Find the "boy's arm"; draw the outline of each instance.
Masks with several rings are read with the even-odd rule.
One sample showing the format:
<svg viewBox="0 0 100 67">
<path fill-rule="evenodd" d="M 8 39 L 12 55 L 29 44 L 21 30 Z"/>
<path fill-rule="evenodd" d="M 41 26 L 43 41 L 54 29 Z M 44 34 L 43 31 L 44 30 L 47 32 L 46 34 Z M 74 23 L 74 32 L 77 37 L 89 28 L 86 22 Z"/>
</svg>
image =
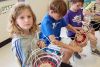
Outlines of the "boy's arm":
<svg viewBox="0 0 100 67">
<path fill-rule="evenodd" d="M 69 45 L 57 40 L 56 40 L 54 35 L 50 35 L 49 38 L 52 43 L 53 44 L 58 46 L 59 47 L 66 48 L 76 52 L 81 52 L 83 50 L 78 46 L 72 46 L 77 44 L 74 44 L 73 45 L 71 44 Z"/>
<path fill-rule="evenodd" d="M 76 31 L 78 30 L 71 25 L 69 24 L 65 27 L 68 29 L 76 33 L 76 34 L 80 34 L 80 32 L 78 31 Z"/>
<path fill-rule="evenodd" d="M 80 30 L 83 28 L 81 27 L 74 27 L 75 29 Z"/>
<path fill-rule="evenodd" d="M 66 47 L 64 43 L 57 40 L 56 39 L 54 35 L 50 35 L 49 38 L 52 44 L 53 43 L 55 45 L 60 46 L 58 47 L 68 48 L 69 50 L 69 46 L 67 44 Z"/>
</svg>

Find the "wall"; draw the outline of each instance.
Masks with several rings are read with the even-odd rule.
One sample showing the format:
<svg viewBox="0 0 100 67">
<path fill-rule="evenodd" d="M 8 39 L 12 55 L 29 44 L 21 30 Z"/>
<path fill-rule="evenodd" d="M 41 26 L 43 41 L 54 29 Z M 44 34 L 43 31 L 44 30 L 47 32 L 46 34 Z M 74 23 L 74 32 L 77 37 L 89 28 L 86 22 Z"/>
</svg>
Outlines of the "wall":
<svg viewBox="0 0 100 67">
<path fill-rule="evenodd" d="M 10 0 L 6 1 L 0 2 L 0 42 L 6 39 L 7 38 L 8 38 L 7 26 L 8 22 L 9 9 L 4 7 L 10 5 L 17 3 L 16 2 L 18 1 L 16 0 Z"/>
</svg>

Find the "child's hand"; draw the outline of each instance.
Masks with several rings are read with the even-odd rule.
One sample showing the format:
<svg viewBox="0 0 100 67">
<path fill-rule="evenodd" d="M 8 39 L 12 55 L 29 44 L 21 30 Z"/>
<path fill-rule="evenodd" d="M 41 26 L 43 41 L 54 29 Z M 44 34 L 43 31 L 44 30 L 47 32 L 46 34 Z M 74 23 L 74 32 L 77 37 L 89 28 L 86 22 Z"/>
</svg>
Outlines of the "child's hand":
<svg viewBox="0 0 100 67">
<path fill-rule="evenodd" d="M 75 52 L 79 52 L 78 53 L 82 52 L 83 49 L 79 46 L 75 45 L 73 48 L 74 53 Z"/>
<path fill-rule="evenodd" d="M 37 42 L 38 47 L 40 48 L 44 48 L 45 46 L 45 45 L 44 41 L 40 40 Z"/>
<path fill-rule="evenodd" d="M 86 32 L 81 28 L 83 27 L 76 27 L 77 29 L 76 34 L 82 34 Z"/>
<path fill-rule="evenodd" d="M 84 34 L 86 32 L 82 29 L 81 28 L 80 33 Z"/>
<path fill-rule="evenodd" d="M 76 30 L 76 34 L 81 34 L 81 32 Z"/>
<path fill-rule="evenodd" d="M 77 45 L 75 41 L 72 41 L 71 44 L 71 49 L 75 52 L 80 52 L 78 53 L 82 52 L 83 49 L 79 46 Z"/>
</svg>

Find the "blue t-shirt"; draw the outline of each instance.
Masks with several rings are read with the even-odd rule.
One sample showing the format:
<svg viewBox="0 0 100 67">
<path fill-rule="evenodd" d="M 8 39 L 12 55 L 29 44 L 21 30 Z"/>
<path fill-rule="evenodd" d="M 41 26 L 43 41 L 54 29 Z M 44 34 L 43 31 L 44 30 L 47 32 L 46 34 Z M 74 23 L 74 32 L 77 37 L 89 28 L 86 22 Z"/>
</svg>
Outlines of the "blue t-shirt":
<svg viewBox="0 0 100 67">
<path fill-rule="evenodd" d="M 57 21 L 52 17 L 50 15 L 46 14 L 43 19 L 41 23 L 41 27 L 40 28 L 41 32 L 40 33 L 39 38 L 45 41 L 47 47 L 50 43 L 50 41 L 48 37 L 48 36 L 53 35 L 57 38 L 56 39 L 60 41 L 61 40 L 60 35 L 61 28 L 67 26 L 67 24 L 64 19 L 64 18 L 61 19 Z"/>
<path fill-rule="evenodd" d="M 68 10 L 68 11 L 64 17 L 65 21 L 75 27 L 82 27 L 82 22 L 79 22 L 83 20 L 83 14 L 82 9 L 80 9 L 76 12 L 72 12 L 74 11 Z M 68 35 L 67 33 L 68 37 L 72 37 L 75 36 L 75 33 L 69 30 L 68 31 Z M 77 21 L 76 19 L 77 17 Z"/>
</svg>

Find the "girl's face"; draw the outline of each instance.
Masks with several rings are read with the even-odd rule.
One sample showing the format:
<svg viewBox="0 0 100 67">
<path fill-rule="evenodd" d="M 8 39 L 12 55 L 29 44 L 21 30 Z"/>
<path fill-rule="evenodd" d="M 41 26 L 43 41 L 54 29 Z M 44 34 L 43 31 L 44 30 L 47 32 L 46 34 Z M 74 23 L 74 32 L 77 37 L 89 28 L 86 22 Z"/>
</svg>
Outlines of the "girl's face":
<svg viewBox="0 0 100 67">
<path fill-rule="evenodd" d="M 33 18 L 31 12 L 27 9 L 26 9 L 22 10 L 22 11 L 16 19 L 16 23 L 19 27 L 25 31 L 30 31 L 28 30 L 32 27 L 33 23 Z"/>
<path fill-rule="evenodd" d="M 75 10 L 77 10 L 83 7 L 83 3 L 82 2 L 79 2 L 75 3 L 72 5 Z"/>
</svg>

